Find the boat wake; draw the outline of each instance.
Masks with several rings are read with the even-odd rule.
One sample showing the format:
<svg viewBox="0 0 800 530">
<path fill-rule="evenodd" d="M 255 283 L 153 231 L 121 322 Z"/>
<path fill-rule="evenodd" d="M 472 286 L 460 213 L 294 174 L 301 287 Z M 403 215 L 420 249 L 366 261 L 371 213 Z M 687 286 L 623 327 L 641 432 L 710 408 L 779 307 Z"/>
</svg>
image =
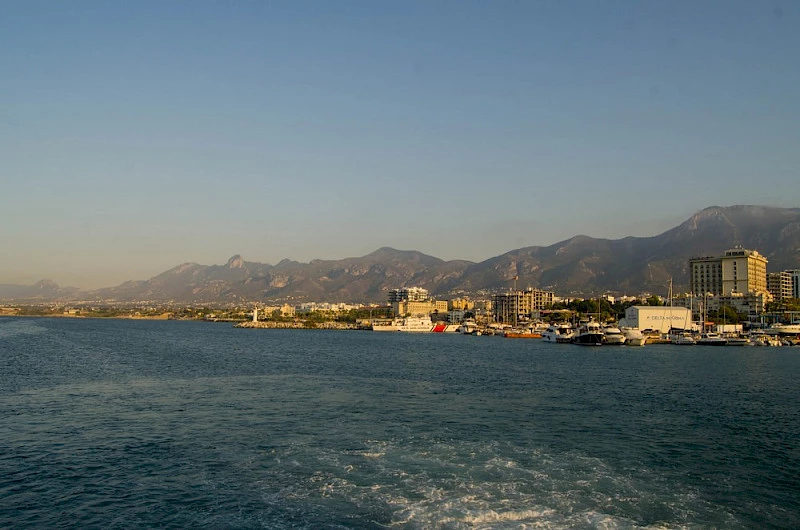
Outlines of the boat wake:
<svg viewBox="0 0 800 530">
<path fill-rule="evenodd" d="M 366 512 L 371 522 L 384 526 L 407 528 L 669 528 L 703 520 L 729 528 L 744 527 L 722 508 L 704 502 L 692 489 L 681 489 L 644 470 L 616 471 L 597 459 L 578 453 L 551 454 L 541 451 L 530 452 L 508 444 L 488 443 L 453 444 L 449 442 L 418 439 L 401 443 L 371 441 L 366 448 L 346 452 L 326 451 L 317 456 L 324 467 L 316 470 L 306 482 L 305 501 L 313 504 L 324 502 L 351 504 L 355 512 Z"/>
</svg>

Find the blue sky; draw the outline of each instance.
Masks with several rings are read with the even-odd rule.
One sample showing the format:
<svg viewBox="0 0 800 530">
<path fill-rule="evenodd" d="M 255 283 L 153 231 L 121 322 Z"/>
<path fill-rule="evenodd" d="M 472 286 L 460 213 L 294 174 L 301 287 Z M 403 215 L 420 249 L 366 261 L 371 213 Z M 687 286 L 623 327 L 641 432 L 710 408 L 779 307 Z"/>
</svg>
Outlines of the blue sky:
<svg viewBox="0 0 800 530">
<path fill-rule="evenodd" d="M 578 234 L 607 238 L 659 235 L 706 206 L 743 204 L 800 207 L 800 5 L 794 2 L 708 1 L 460 1 L 456 2 L 242 1 L 11 1 L 2 3 L 0 27 L 0 283 L 30 283 L 49 277 L 61 285 L 99 287 L 150 277 L 185 261 L 219 265 L 236 253 L 251 261 L 334 259 L 364 255 L 382 246 L 421 251 L 441 258 L 480 261 L 519 247 L 552 244 Z"/>
</svg>

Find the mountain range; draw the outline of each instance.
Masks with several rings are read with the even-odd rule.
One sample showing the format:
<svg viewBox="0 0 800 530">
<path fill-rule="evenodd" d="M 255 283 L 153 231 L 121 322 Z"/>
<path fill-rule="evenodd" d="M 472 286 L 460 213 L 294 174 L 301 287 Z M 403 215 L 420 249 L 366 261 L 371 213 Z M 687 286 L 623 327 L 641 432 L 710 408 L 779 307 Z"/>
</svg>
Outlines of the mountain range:
<svg viewBox="0 0 800 530">
<path fill-rule="evenodd" d="M 427 288 L 434 297 L 442 299 L 455 296 L 476 295 L 513 288 L 534 287 L 553 291 L 559 296 L 586 296 L 609 292 L 619 294 L 666 293 L 671 278 L 676 292 L 688 289 L 688 260 L 692 257 L 721 255 L 725 250 L 738 246 L 756 250 L 769 259 L 768 272 L 800 268 L 800 209 L 741 205 L 726 207 L 709 207 L 697 213 L 678 226 L 654 237 L 630 237 L 614 240 L 593 238 L 580 235 L 549 246 L 534 246 L 517 249 L 478 263 L 461 260 L 446 261 L 419 252 L 381 248 L 365 256 L 335 260 L 316 260 L 306 263 L 284 260 L 274 265 L 247 261 L 237 254 L 224 265 L 181 264 L 148 280 L 126 282 L 118 286 L 91 291 L 59 287 L 46 279 L 32 286 L 0 285 L 0 300 L 35 301 L 89 299 L 125 302 L 139 300 L 214 303 L 246 301 L 306 301 L 385 302 L 388 289 L 410 286 Z"/>
</svg>

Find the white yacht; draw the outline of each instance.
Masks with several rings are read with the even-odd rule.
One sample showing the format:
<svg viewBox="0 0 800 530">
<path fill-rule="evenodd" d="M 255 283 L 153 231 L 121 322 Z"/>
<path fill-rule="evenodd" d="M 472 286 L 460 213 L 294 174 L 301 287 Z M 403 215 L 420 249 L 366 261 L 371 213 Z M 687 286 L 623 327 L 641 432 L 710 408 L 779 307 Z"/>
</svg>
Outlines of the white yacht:
<svg viewBox="0 0 800 530">
<path fill-rule="evenodd" d="M 470 319 L 465 319 L 461 324 L 457 331 L 463 334 L 475 334 L 478 329 L 477 324 L 474 320 Z"/>
<path fill-rule="evenodd" d="M 541 333 L 543 342 L 558 343 L 571 343 L 575 335 L 575 331 L 570 323 L 564 322 L 565 323 L 551 324 Z"/>
<path fill-rule="evenodd" d="M 782 323 L 776 323 L 771 325 L 766 331 L 767 334 L 790 335 L 800 335 L 800 322 L 797 322 L 788 324 Z"/>
<path fill-rule="evenodd" d="M 603 344 L 608 345 L 621 345 L 625 344 L 626 340 L 625 336 L 617 326 L 606 326 L 602 328 L 603 336 Z"/>
<path fill-rule="evenodd" d="M 648 337 L 642 331 L 637 328 L 623 327 L 621 330 L 625 338 L 625 344 L 631 346 L 644 346 Z"/>
<path fill-rule="evenodd" d="M 711 332 L 702 333 L 700 337 L 696 341 L 696 345 L 702 345 L 725 346 L 728 342 L 728 340 L 717 333 Z"/>
</svg>

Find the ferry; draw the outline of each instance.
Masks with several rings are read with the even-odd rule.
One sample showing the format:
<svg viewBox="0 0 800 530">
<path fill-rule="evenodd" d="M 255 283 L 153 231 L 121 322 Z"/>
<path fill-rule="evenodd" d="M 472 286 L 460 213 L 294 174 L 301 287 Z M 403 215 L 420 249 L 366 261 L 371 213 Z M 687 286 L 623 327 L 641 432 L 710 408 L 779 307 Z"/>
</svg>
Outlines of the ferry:
<svg viewBox="0 0 800 530">
<path fill-rule="evenodd" d="M 390 321 L 378 320 L 372 321 L 372 331 L 389 332 L 394 332 L 399 331 L 399 326 L 401 323 L 401 319 L 394 319 Z"/>
<path fill-rule="evenodd" d="M 443 322 L 438 322 L 433 325 L 432 332 L 437 333 L 444 333 L 459 332 L 460 324 L 454 324 Z"/>
<path fill-rule="evenodd" d="M 403 332 L 413 332 L 417 333 L 426 332 L 431 332 L 434 328 L 432 320 L 429 316 L 417 316 L 415 317 L 409 317 L 403 318 L 398 326 L 398 331 Z"/>
<path fill-rule="evenodd" d="M 432 332 L 434 328 L 433 322 L 429 316 L 415 316 L 417 317 L 396 318 L 390 321 L 374 321 L 372 324 L 372 331 L 389 332 Z"/>
</svg>

